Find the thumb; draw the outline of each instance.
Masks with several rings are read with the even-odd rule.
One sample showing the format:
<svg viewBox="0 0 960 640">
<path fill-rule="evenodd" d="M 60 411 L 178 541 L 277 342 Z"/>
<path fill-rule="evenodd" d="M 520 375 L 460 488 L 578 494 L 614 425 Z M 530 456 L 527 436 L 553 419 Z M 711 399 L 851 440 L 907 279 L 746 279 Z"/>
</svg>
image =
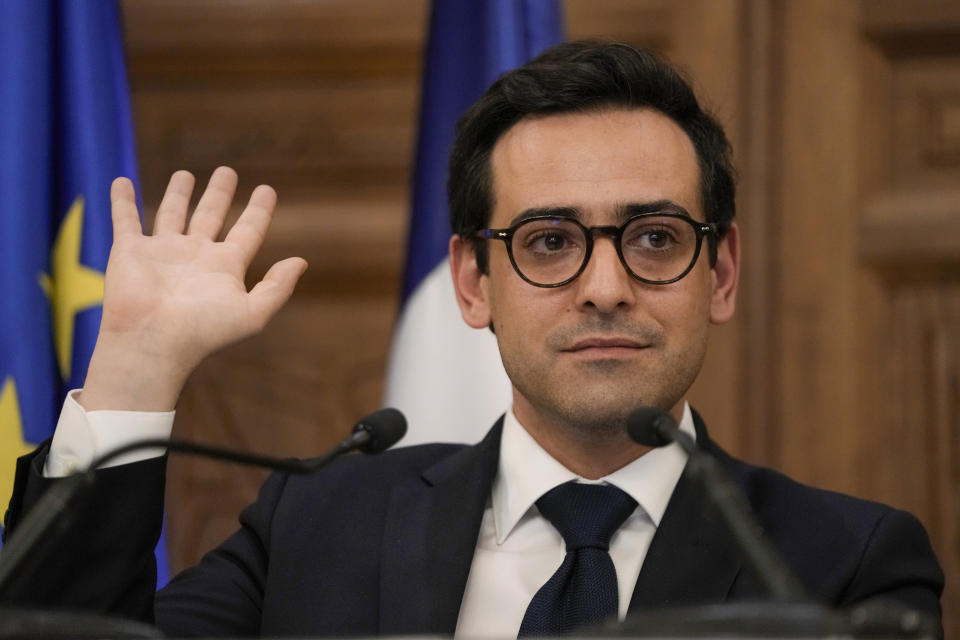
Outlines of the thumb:
<svg viewBox="0 0 960 640">
<path fill-rule="evenodd" d="M 292 257 L 275 263 L 267 272 L 261 281 L 254 286 L 249 293 L 249 298 L 252 322 L 261 330 L 291 296 L 297 282 L 308 266 L 304 259 L 297 257 Z"/>
</svg>

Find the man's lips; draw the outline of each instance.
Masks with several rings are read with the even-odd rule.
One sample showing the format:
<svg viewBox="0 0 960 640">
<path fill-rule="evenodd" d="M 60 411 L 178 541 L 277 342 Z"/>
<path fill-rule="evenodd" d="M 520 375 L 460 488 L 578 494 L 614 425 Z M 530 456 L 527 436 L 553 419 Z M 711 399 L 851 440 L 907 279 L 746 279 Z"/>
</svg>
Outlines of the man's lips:
<svg viewBox="0 0 960 640">
<path fill-rule="evenodd" d="M 571 353 L 607 353 L 611 354 L 626 353 L 646 348 L 649 344 L 631 338 L 621 337 L 591 337 L 578 340 L 570 346 L 562 350 Z"/>
</svg>

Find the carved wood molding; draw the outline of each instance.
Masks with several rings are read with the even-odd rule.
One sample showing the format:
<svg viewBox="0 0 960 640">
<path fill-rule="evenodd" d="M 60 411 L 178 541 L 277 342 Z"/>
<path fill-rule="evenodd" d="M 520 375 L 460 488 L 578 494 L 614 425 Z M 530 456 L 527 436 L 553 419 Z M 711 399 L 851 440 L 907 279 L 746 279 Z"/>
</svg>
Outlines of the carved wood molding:
<svg viewBox="0 0 960 640">
<path fill-rule="evenodd" d="M 878 466 L 875 458 L 865 467 L 871 470 L 871 484 L 885 496 L 885 500 L 916 514 L 923 520 L 946 575 L 946 588 L 943 596 L 946 637 L 954 637 L 960 625 L 955 609 L 950 607 L 960 593 L 960 437 L 960 345 L 955 328 L 960 325 L 960 283 L 955 282 L 897 283 L 888 288 L 889 302 L 883 343 L 876 346 L 880 354 L 877 393 L 883 394 L 883 411 L 873 425 L 877 449 L 895 448 L 895 455 L 885 452 L 886 465 Z"/>
<path fill-rule="evenodd" d="M 925 124 L 921 133 L 921 154 L 927 164 L 939 167 L 960 167 L 960 90 L 956 91 L 943 91 L 933 95 L 925 96 L 922 105 L 922 120 Z"/>
<path fill-rule="evenodd" d="M 897 57 L 903 55 L 933 55 L 956 50 L 958 37 L 960 33 L 960 4 L 947 0 L 914 0 L 907 2 L 900 0 L 862 0 L 860 6 L 862 30 L 867 37 L 881 46 L 890 56 Z"/>
<path fill-rule="evenodd" d="M 887 277 L 896 280 L 960 279 L 960 191 L 938 191 L 924 190 L 913 192 L 895 192 L 875 197 L 864 206 L 860 224 L 860 256 L 867 264 L 881 269 Z"/>
<path fill-rule="evenodd" d="M 163 79 L 175 74 L 179 83 L 198 82 L 207 85 L 213 77 L 221 81 L 242 76 L 267 76 L 274 80 L 306 75 L 348 78 L 415 73 L 419 63 L 421 25 L 425 24 L 428 4 L 425 0 L 405 0 L 401 2 L 383 2 L 379 0 L 327 0 L 323 2 L 305 2 L 294 0 L 124 0 L 124 26 L 128 44 L 131 72 L 135 77 Z"/>
<path fill-rule="evenodd" d="M 675 43 L 677 12 L 676 4 L 667 0 L 605 0 L 601 2 L 594 0 L 565 0 L 565 11 L 569 38 L 574 39 L 596 37 L 605 37 L 636 46 L 642 46 L 669 53 Z"/>
</svg>

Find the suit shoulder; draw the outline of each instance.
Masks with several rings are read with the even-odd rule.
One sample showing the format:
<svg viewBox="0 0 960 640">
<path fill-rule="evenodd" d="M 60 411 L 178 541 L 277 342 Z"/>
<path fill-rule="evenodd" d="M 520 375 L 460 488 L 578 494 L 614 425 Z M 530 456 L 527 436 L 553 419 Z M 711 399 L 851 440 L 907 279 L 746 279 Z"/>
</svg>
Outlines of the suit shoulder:
<svg viewBox="0 0 960 640">
<path fill-rule="evenodd" d="M 419 478 L 424 471 L 465 449 L 467 445 L 457 444 L 424 444 L 392 449 L 381 453 L 368 455 L 356 454 L 345 455 L 318 473 L 299 477 L 291 477 L 290 481 L 294 486 L 302 484 L 313 485 L 317 483 L 332 484 L 351 483 L 355 486 L 394 486 L 406 480 Z"/>
<path fill-rule="evenodd" d="M 342 462 L 348 467 L 355 466 L 369 472 L 371 467 L 378 467 L 389 473 L 409 471 L 419 472 L 467 448 L 469 445 L 446 443 L 431 443 L 391 449 L 379 454 L 345 456 Z"/>
<path fill-rule="evenodd" d="M 943 585 L 942 573 L 923 525 L 910 513 L 884 504 L 802 484 L 777 471 L 739 461 L 721 452 L 720 456 L 727 470 L 743 488 L 762 528 L 801 577 L 814 591 L 837 603 L 850 603 L 881 595 L 895 597 L 921 609 L 936 613 L 938 598 Z"/>
<path fill-rule="evenodd" d="M 759 517 L 765 520 L 765 527 L 795 526 L 802 522 L 805 528 L 819 529 L 840 527 L 844 531 L 866 536 L 886 517 L 916 519 L 908 513 L 878 502 L 808 485 L 797 481 L 776 470 L 750 464 L 722 454 L 721 458 L 727 470 L 743 488 L 750 503 Z"/>
</svg>

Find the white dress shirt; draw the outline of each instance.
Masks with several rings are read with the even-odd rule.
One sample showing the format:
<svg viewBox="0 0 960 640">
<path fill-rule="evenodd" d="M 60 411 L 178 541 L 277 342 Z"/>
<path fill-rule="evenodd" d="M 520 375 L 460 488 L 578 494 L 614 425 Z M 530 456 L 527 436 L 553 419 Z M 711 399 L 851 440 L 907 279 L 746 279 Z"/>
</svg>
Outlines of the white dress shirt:
<svg viewBox="0 0 960 640">
<path fill-rule="evenodd" d="M 535 594 L 560 566 L 566 553 L 562 537 L 549 521 L 541 516 L 535 504 L 536 500 L 554 487 L 574 479 L 588 483 L 554 459 L 526 432 L 510 409 L 505 416 L 498 471 L 483 519 L 460 611 L 455 635 L 459 637 L 516 637 L 527 607 Z M 619 598 L 618 614 L 624 619 L 648 548 L 688 458 L 677 444 L 650 451 L 624 467 L 595 482 L 615 485 L 635 499 L 639 505 L 610 540 L 610 552 L 617 574 Z M 689 406 L 685 406 L 680 428 L 694 437 L 693 421 Z"/>
<path fill-rule="evenodd" d="M 102 410 L 86 412 L 73 396 L 80 390 L 72 390 L 67 395 L 59 417 L 43 471 L 45 477 L 62 477 L 88 468 L 91 462 L 103 454 L 134 441 L 144 439 L 170 439 L 175 412 L 147 412 Z M 163 455 L 163 449 L 145 449 L 127 453 L 109 462 L 106 467 L 117 466 Z"/>
<path fill-rule="evenodd" d="M 571 480 L 586 482 L 553 458 L 523 429 L 511 409 L 505 415 L 498 468 L 483 519 L 460 611 L 455 635 L 459 637 L 516 637 L 525 611 L 536 592 L 558 569 L 566 553 L 562 536 L 539 512 L 535 503 L 546 491 Z M 677 444 L 652 450 L 621 469 L 595 482 L 613 484 L 637 500 L 638 506 L 611 539 L 610 552 L 617 575 L 619 595 L 618 613 L 621 620 L 626 614 L 636 582 L 651 541 L 688 458 Z M 72 391 L 65 401 L 44 469 L 46 477 L 59 477 L 87 467 L 98 456 L 125 443 L 142 438 L 169 438 L 175 412 L 86 411 L 76 402 Z M 163 450 L 136 451 L 110 462 L 109 467 L 163 455 Z M 686 403 L 680 428 L 695 437 L 691 411 Z"/>
</svg>

